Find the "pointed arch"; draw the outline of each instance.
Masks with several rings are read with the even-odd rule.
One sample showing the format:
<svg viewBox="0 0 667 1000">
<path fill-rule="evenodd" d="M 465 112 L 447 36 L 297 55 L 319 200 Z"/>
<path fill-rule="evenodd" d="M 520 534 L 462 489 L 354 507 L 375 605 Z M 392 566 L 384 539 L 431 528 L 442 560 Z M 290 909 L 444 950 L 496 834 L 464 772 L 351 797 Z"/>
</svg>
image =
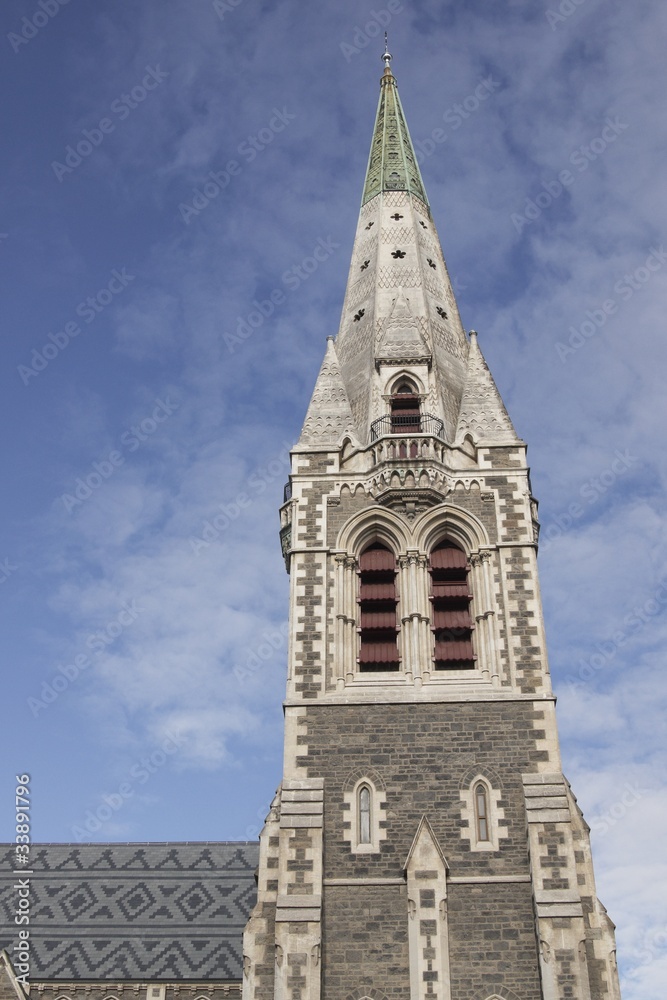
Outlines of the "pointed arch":
<svg viewBox="0 0 667 1000">
<path fill-rule="evenodd" d="M 520 997 L 514 991 L 503 984 L 499 984 L 491 988 L 491 993 L 487 993 L 488 987 L 481 989 L 475 993 L 471 1000 L 520 1000 Z"/>
<path fill-rule="evenodd" d="M 354 990 L 345 996 L 345 1000 L 388 1000 L 387 996 L 381 989 L 368 986 L 364 986 Z"/>
<path fill-rule="evenodd" d="M 423 396 L 426 390 L 422 380 L 412 371 L 406 368 L 402 368 L 398 372 L 394 372 L 385 384 L 385 394 L 391 396 L 398 394 L 401 390 L 403 386 L 409 387 L 412 392 L 418 395 Z"/>
<path fill-rule="evenodd" d="M 440 541 L 448 539 L 456 543 L 469 555 L 476 552 L 481 548 L 490 546 L 491 541 L 483 524 L 477 517 L 466 510 L 448 502 L 444 507 L 431 508 L 418 517 L 412 527 L 416 543 L 421 550 L 429 551 Z"/>
<path fill-rule="evenodd" d="M 358 512 L 349 519 L 338 534 L 337 547 L 357 557 L 363 549 L 375 542 L 381 542 L 393 551 L 397 558 L 407 551 L 409 541 L 405 522 L 389 509 L 374 504 Z"/>
<path fill-rule="evenodd" d="M 342 440 L 341 445 L 341 460 L 344 461 L 348 458 L 354 447 L 351 437 L 349 435 L 345 435 Z"/>
<path fill-rule="evenodd" d="M 459 789 L 465 789 L 474 783 L 475 779 L 481 776 L 485 778 L 490 786 L 495 789 L 502 791 L 502 783 L 499 774 L 493 769 L 487 766 L 473 765 L 464 772 L 459 783 Z"/>
<path fill-rule="evenodd" d="M 378 791 L 385 792 L 386 786 L 381 774 L 374 768 L 356 769 L 348 775 L 343 785 L 343 791 L 348 792 L 355 788 L 359 782 L 365 779 L 369 780 Z"/>
<path fill-rule="evenodd" d="M 350 843 L 351 852 L 361 854 L 380 853 L 380 842 L 386 838 L 384 816 L 386 809 L 386 794 L 383 783 L 376 783 L 368 772 L 362 772 L 352 784 L 351 777 L 345 782 L 343 798 L 347 821 L 344 826 L 343 838 Z"/>
<path fill-rule="evenodd" d="M 469 841 L 470 850 L 474 852 L 495 852 L 499 850 L 500 840 L 508 838 L 508 831 L 504 821 L 505 813 L 500 804 L 502 792 L 498 785 L 494 785 L 482 768 L 473 772 L 471 768 L 466 774 L 466 781 L 460 792 L 462 804 L 462 817 L 466 822 L 461 829 L 461 837 Z"/>
</svg>

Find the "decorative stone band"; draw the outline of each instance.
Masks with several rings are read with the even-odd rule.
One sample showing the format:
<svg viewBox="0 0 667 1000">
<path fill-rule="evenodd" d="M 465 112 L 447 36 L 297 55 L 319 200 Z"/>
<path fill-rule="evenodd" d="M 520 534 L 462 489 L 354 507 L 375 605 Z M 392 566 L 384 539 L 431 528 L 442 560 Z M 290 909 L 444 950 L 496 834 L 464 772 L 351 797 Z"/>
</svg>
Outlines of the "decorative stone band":
<svg viewBox="0 0 667 1000">
<path fill-rule="evenodd" d="M 574 867 L 571 825 L 572 821 L 564 778 L 562 773 L 522 774 L 531 851 L 531 863 L 533 870 L 535 906 L 538 918 L 579 918 L 584 915 Z M 555 829 L 557 824 L 560 828 L 555 838 L 562 846 L 562 860 L 567 862 L 561 869 L 563 888 L 544 888 L 543 879 L 548 877 L 550 867 L 546 855 L 545 836 L 548 830 Z M 544 858 L 539 855 L 540 849 L 545 853 Z"/>
<path fill-rule="evenodd" d="M 276 915 L 276 921 L 299 922 L 319 922 L 321 918 L 321 896 L 289 894 L 285 895 L 278 895 Z"/>
<path fill-rule="evenodd" d="M 547 823 L 570 822 L 571 818 L 563 774 L 528 774 L 522 776 L 528 822 L 532 823 L 541 822 Z"/>
<path fill-rule="evenodd" d="M 308 827 L 321 829 L 323 825 L 323 779 L 283 780 L 281 803 L 281 828 L 299 828 Z"/>
<path fill-rule="evenodd" d="M 262 997 L 272 995 L 281 1000 L 319 1000 L 321 989 L 321 940 L 324 779 L 286 778 L 282 781 L 279 837 L 278 884 L 275 919 L 275 938 L 274 989 L 272 994 L 263 993 Z M 252 1000 L 260 1000 L 258 994 Z"/>
</svg>

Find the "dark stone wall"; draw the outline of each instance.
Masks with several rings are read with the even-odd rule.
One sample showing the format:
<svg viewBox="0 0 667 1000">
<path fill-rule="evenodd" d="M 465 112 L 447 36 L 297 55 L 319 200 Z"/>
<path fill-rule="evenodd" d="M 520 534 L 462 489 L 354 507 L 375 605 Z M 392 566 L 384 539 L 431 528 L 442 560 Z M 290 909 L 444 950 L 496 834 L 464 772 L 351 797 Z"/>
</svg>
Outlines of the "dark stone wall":
<svg viewBox="0 0 667 1000">
<path fill-rule="evenodd" d="M 534 771 L 544 752 L 537 749 L 533 704 L 525 702 L 308 706 L 304 740 L 309 752 L 299 760 L 310 776 L 325 778 L 324 835 L 324 879 L 402 878 L 404 864 L 422 815 L 426 814 L 447 860 L 450 878 L 490 875 L 528 876 L 530 872 L 521 772 Z M 447 891 L 452 1000 L 466 1000 L 491 994 L 500 983 L 522 1000 L 541 1000 L 531 882 L 485 883 L 450 883 Z M 407 890 L 405 885 L 325 886 L 323 925 L 324 1000 L 341 1000 L 374 989 L 390 998 L 409 999 L 409 971 Z M 343 835 L 350 816 L 342 798 L 347 779 L 364 771 L 382 780 L 387 800 L 382 825 L 388 834 L 378 854 L 355 856 Z M 460 791 L 479 769 L 500 789 L 507 834 L 496 852 L 473 852 L 460 833 L 464 824 Z"/>
<path fill-rule="evenodd" d="M 421 817 L 426 814 L 450 866 L 450 876 L 529 874 L 524 798 L 520 773 L 534 771 L 538 762 L 545 759 L 546 751 L 537 749 L 536 739 L 543 731 L 534 729 L 534 721 L 541 716 L 530 701 L 421 704 L 309 705 L 302 738 L 306 753 L 298 758 L 300 766 L 307 767 L 307 776 L 325 778 L 324 836 L 325 840 L 325 878 L 399 877 Z M 380 854 L 354 856 L 343 835 L 350 818 L 342 796 L 346 778 L 364 768 L 377 772 L 386 787 L 386 840 L 380 843 Z M 460 787 L 478 767 L 497 777 L 492 783 L 500 786 L 505 819 L 500 821 L 508 832 L 497 852 L 471 852 L 469 841 L 461 838 L 463 820 Z"/>
<path fill-rule="evenodd" d="M 501 447 L 495 446 L 484 450 L 486 455 L 490 460 L 492 465 L 496 468 L 521 468 L 525 467 L 525 461 L 523 451 L 514 447 Z"/>
<path fill-rule="evenodd" d="M 322 1000 L 342 1000 L 354 993 L 360 997 L 374 989 L 391 1000 L 409 1000 L 409 971 L 407 893 L 407 886 L 337 886 L 325 888 L 323 912 L 323 983 Z"/>
<path fill-rule="evenodd" d="M 449 937 L 452 1000 L 466 1000 L 470 997 L 491 995 L 499 983 L 510 989 L 523 1000 L 541 1000 L 538 954 L 530 883 L 513 884 L 451 885 L 448 890 Z"/>
<path fill-rule="evenodd" d="M 327 545 L 335 547 L 339 532 L 351 517 L 359 511 L 375 503 L 375 499 L 359 491 L 353 496 L 345 489 L 340 498 L 336 497 L 333 503 L 328 506 L 327 513 Z"/>
<path fill-rule="evenodd" d="M 482 491 L 475 489 L 465 490 L 457 489 L 447 495 L 445 503 L 450 506 L 460 508 L 474 515 L 483 524 L 491 543 L 498 541 L 497 534 L 496 505 L 495 500 L 482 500 L 482 492 L 486 493 L 487 482 L 483 477 L 479 476 L 482 487 Z"/>
</svg>

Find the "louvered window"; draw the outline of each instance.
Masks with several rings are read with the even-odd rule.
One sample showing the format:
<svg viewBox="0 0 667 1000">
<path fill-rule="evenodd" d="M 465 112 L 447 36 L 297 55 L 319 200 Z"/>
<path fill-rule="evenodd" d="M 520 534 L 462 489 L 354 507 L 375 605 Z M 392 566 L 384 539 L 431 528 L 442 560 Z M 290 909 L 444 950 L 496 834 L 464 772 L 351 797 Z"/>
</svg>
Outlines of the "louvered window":
<svg viewBox="0 0 667 1000">
<path fill-rule="evenodd" d="M 361 555 L 359 572 L 360 578 L 359 594 L 360 616 L 360 642 L 359 665 L 361 671 L 391 671 L 400 669 L 397 642 L 397 629 L 396 562 L 394 554 L 382 544 L 377 543 L 368 547 Z"/>
<path fill-rule="evenodd" d="M 402 383 L 391 398 L 391 433 L 419 433 L 421 425 L 420 410 L 420 399 L 409 384 Z"/>
<path fill-rule="evenodd" d="M 432 614 L 432 627 L 435 643 L 435 670 L 451 670 L 470 669 L 474 667 L 474 657 L 472 647 L 472 623 L 470 611 L 471 596 L 468 585 L 468 566 L 466 554 L 457 546 L 450 542 L 443 542 L 431 552 L 430 562 Z"/>
</svg>

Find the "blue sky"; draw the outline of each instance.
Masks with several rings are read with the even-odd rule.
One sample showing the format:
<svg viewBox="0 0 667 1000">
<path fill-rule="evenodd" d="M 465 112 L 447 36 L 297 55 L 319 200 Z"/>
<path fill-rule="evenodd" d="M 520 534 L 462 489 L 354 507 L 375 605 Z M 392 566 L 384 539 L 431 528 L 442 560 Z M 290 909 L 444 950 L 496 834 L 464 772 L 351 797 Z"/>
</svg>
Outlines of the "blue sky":
<svg viewBox="0 0 667 1000">
<path fill-rule="evenodd" d="M 464 322 L 475 328 L 518 431 L 527 440 L 542 523 L 541 580 L 566 770 L 592 829 L 599 894 L 617 923 L 625 1000 L 649 1000 L 667 978 L 663 834 L 667 810 L 664 775 L 667 540 L 665 513 L 665 295 L 667 288 L 664 96 L 667 7 L 647 0 L 415 2 L 261 3 L 254 0 L 68 0 L 6 0 L 0 11 L 3 159 L 0 235 L 3 416 L 6 476 L 0 523 L 0 612 L 4 637 L 3 796 L 10 803 L 15 770 L 32 774 L 35 839 L 209 840 L 255 838 L 280 777 L 288 579 L 280 557 L 277 512 L 288 470 L 285 451 L 297 437 L 328 336 L 337 330 L 381 76 L 379 22 L 388 22 L 393 65 Z M 311 273 L 301 266 L 319 245 L 327 256 Z M 10 808 L 0 810 L 5 838 L 12 836 Z M 106 817 L 91 834 L 84 827 L 97 812 Z"/>
</svg>

